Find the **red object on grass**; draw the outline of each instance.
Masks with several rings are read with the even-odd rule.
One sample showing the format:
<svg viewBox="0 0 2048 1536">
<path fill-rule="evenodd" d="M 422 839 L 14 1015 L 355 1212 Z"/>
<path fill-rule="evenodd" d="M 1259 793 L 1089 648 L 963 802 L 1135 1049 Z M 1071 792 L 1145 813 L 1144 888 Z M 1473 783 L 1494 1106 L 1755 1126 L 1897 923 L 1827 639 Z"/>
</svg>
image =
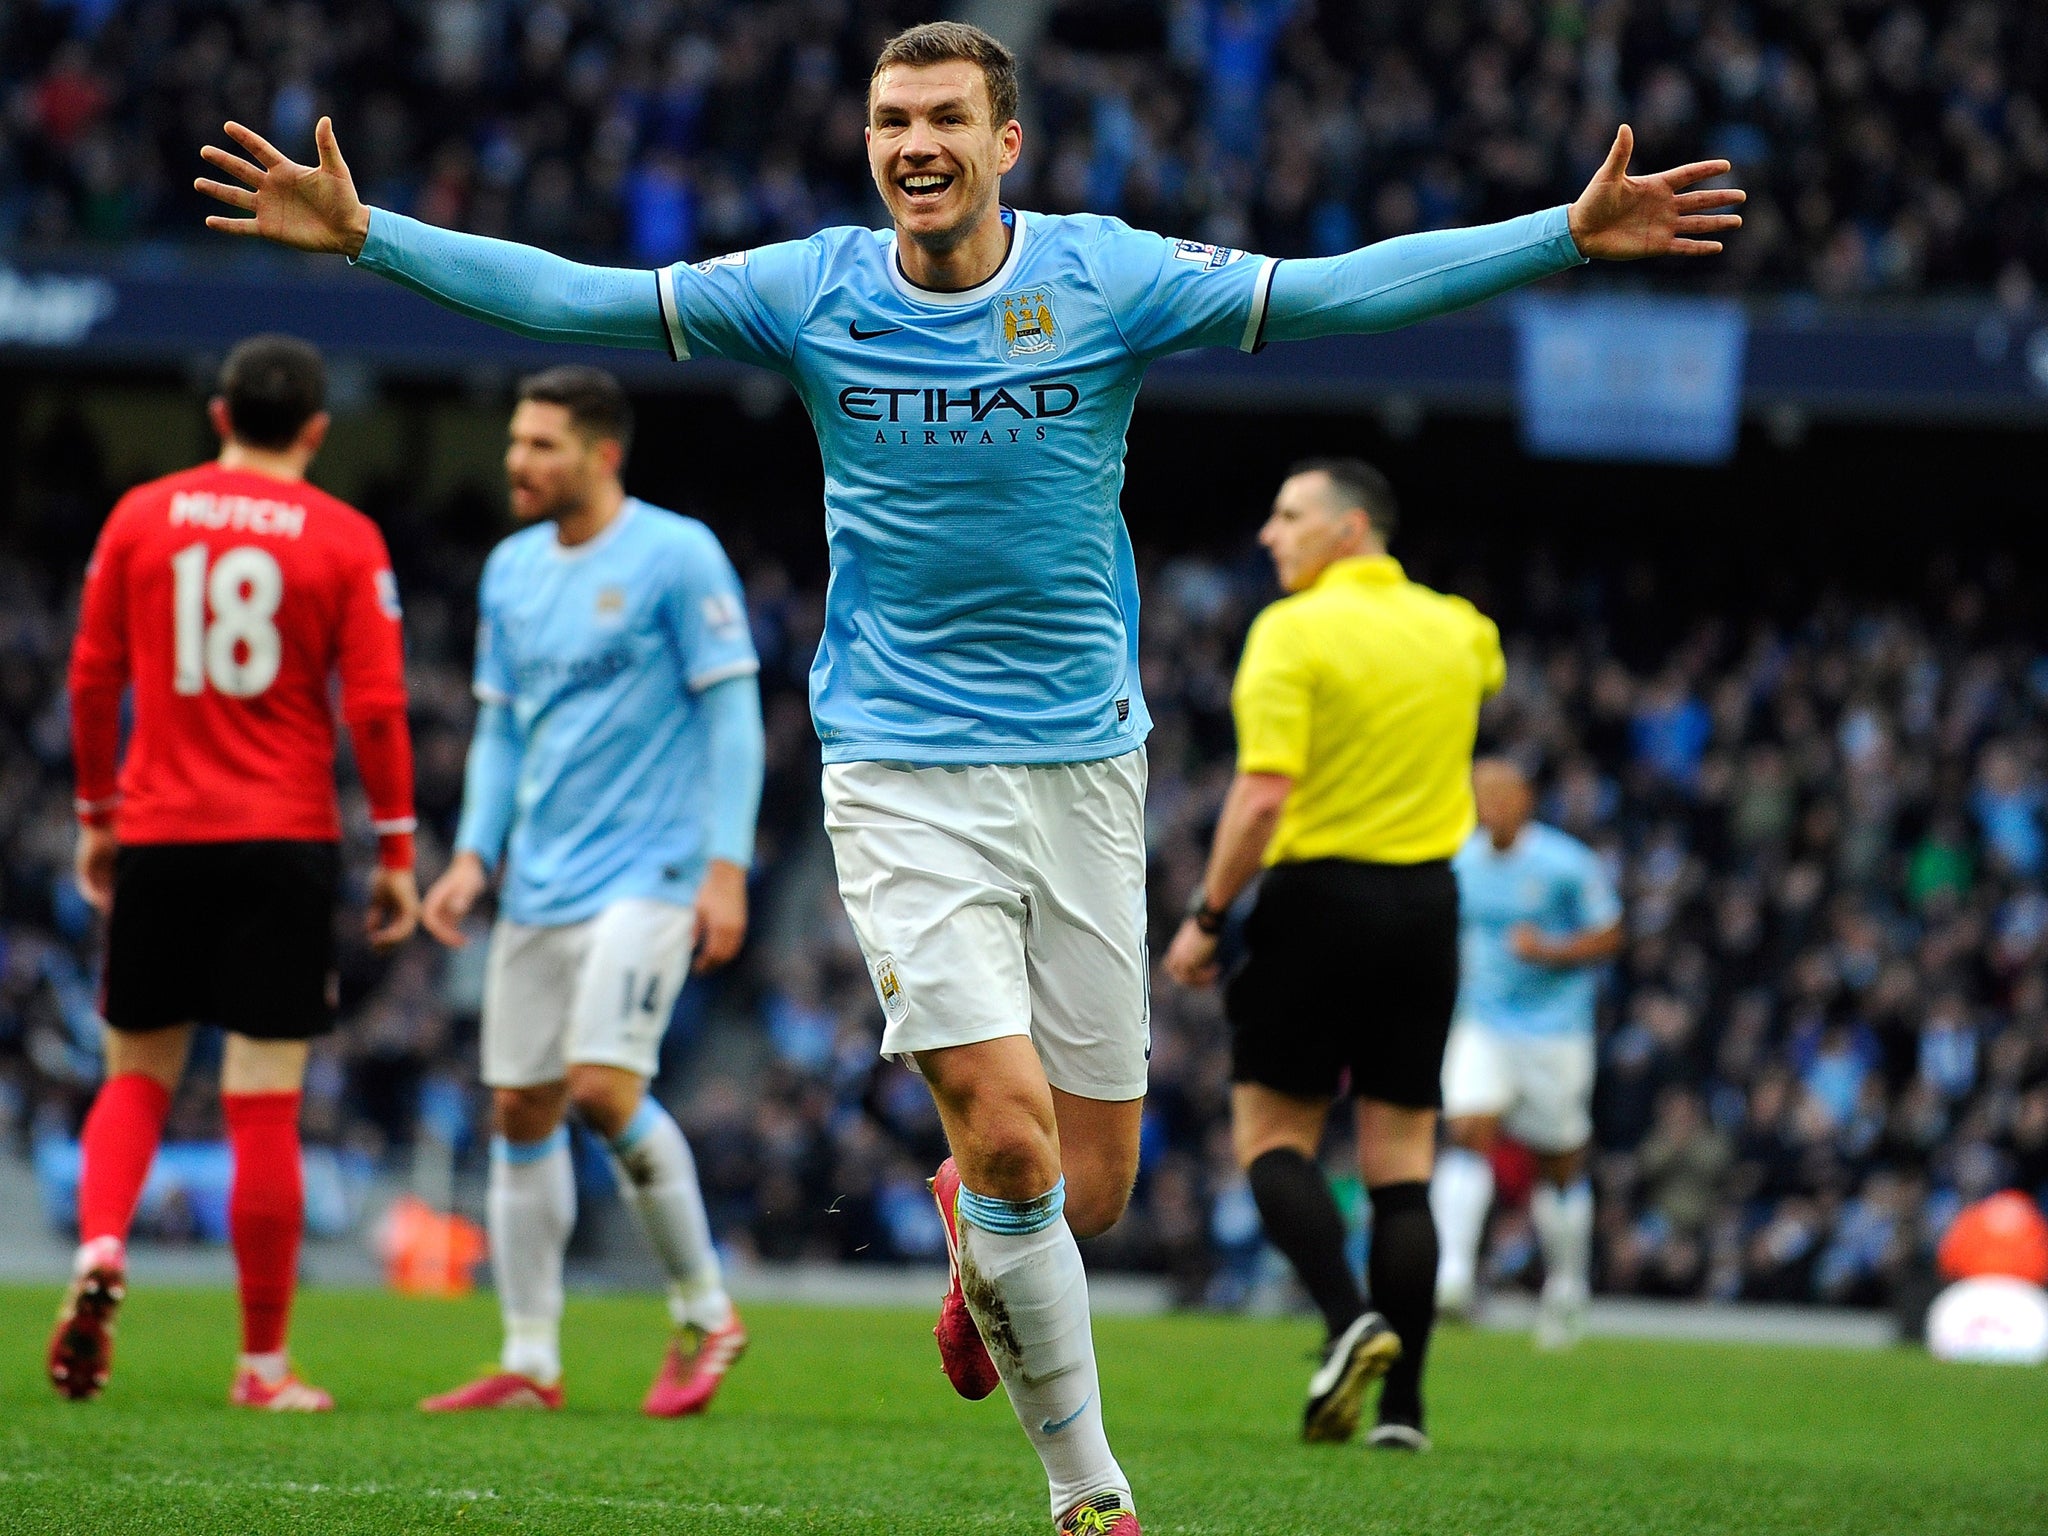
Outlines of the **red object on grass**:
<svg viewBox="0 0 2048 1536">
<path fill-rule="evenodd" d="M 2048 1220 L 2028 1197 L 2011 1189 L 1976 1202 L 1960 1212 L 1941 1241 L 1936 1257 L 1943 1275 L 1953 1281 L 1995 1274 L 2014 1277 L 2039 1285 L 2048 1285 Z"/>
<path fill-rule="evenodd" d="M 387 1284 L 405 1295 L 464 1296 L 473 1289 L 475 1267 L 487 1257 L 488 1245 L 482 1229 L 460 1216 L 438 1212 L 414 1195 L 405 1195 L 394 1201 L 379 1227 L 376 1244 L 384 1260 Z"/>
</svg>

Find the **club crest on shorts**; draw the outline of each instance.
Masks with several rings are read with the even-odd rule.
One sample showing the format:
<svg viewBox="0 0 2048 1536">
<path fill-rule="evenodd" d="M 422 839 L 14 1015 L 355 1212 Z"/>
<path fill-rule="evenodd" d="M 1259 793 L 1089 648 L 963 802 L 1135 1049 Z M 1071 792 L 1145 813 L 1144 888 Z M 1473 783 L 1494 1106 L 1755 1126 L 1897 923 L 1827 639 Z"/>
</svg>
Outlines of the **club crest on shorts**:
<svg viewBox="0 0 2048 1536">
<path fill-rule="evenodd" d="M 873 966 L 874 983 L 887 1020 L 890 1024 L 900 1024 L 907 1015 L 908 1003 L 898 976 L 895 959 L 892 954 L 884 954 L 876 959 Z"/>
<path fill-rule="evenodd" d="M 1058 355 L 1063 347 L 1063 334 L 1056 319 L 1049 289 L 1035 288 L 1002 295 L 993 306 L 999 347 L 1006 359 L 1048 359 Z"/>
</svg>

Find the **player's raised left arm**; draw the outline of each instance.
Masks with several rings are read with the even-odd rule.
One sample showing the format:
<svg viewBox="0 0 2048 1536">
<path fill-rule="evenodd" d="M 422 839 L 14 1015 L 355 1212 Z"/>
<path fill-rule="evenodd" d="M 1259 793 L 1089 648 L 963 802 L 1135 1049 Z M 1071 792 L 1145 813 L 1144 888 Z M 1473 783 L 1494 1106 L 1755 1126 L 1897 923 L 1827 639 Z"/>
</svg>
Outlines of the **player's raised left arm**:
<svg viewBox="0 0 2048 1536">
<path fill-rule="evenodd" d="M 652 349 L 670 347 L 652 272 L 584 265 L 524 245 L 441 229 L 362 203 L 327 117 L 316 125 L 317 164 L 298 165 L 248 127 L 230 121 L 224 130 L 246 153 L 242 156 L 209 144 L 200 151 L 206 160 L 240 184 L 200 177 L 194 188 L 247 216 L 210 215 L 207 227 L 235 236 L 259 237 L 309 252 L 340 254 L 445 306 L 535 339 Z"/>
<path fill-rule="evenodd" d="M 1591 259 L 1629 261 L 1664 255 L 1701 256 L 1721 253 L 1723 244 L 1712 236 L 1741 228 L 1741 216 L 1732 211 L 1746 201 L 1746 193 L 1734 187 L 1697 188 L 1699 183 L 1727 175 L 1733 167 L 1725 159 L 1695 162 L 1658 174 L 1634 178 L 1627 173 L 1634 146 L 1632 128 L 1622 123 L 1605 162 L 1569 209 L 1570 233 L 1581 254 Z"/>
<path fill-rule="evenodd" d="M 369 231 L 370 210 L 360 199 L 338 145 L 330 118 L 322 116 L 315 128 L 317 163 L 310 166 L 293 162 L 255 131 L 233 121 L 224 124 L 226 134 L 242 148 L 247 158 L 210 144 L 201 148 L 201 157 L 242 185 L 198 178 L 194 189 L 250 216 L 241 218 L 213 214 L 204 220 L 210 229 L 238 236 L 257 236 L 304 251 L 341 254 L 353 259 L 360 254 Z"/>
<path fill-rule="evenodd" d="M 1747 195 L 1734 187 L 1687 190 L 1730 171 L 1728 161 L 1703 161 L 1644 178 L 1626 174 L 1634 136 L 1624 124 L 1607 159 L 1575 203 L 1491 225 L 1424 232 L 1390 239 L 1341 256 L 1280 262 L 1272 274 L 1262 339 L 1284 340 L 1389 330 L 1464 308 L 1592 259 L 1632 260 L 1661 255 L 1710 256 L 1723 248 L 1713 236 L 1741 226 L 1737 208 Z"/>
</svg>

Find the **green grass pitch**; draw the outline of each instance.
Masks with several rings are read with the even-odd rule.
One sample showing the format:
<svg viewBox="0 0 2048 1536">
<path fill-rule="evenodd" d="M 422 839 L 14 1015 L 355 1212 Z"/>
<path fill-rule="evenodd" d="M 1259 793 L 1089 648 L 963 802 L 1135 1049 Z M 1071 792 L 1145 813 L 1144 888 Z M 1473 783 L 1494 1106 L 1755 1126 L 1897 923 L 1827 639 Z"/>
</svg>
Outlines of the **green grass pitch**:
<svg viewBox="0 0 2048 1536">
<path fill-rule="evenodd" d="M 662 1312 L 651 1298 L 577 1298 L 566 1320 L 569 1412 L 425 1419 L 415 1400 L 464 1379 L 496 1346 L 490 1301 L 420 1302 L 365 1292 L 311 1293 L 300 1300 L 294 1346 L 307 1375 L 336 1392 L 341 1410 L 326 1418 L 268 1417 L 225 1407 L 235 1308 L 227 1292 L 138 1290 L 125 1310 L 114 1384 L 96 1404 L 64 1404 L 42 1382 L 41 1354 L 55 1291 L 0 1287 L 0 1533 L 512 1532 L 981 1533 L 1046 1532 L 1041 1475 L 1000 1394 L 979 1406 L 955 1400 L 938 1372 L 927 1315 L 757 1307 L 747 1313 L 755 1344 L 705 1419 L 648 1423 L 635 1410 L 662 1343 Z M 1370 1533 L 1411 1536 L 1627 1536 L 1644 1533 L 2038 1536 L 2048 1529 L 2048 1371 L 1941 1366 L 1919 1355 L 1594 1340 L 1567 1357 L 1537 1357 L 1519 1337 L 1442 1332 L 1430 1374 L 1434 1453 L 1420 1458 L 1299 1444 L 1293 1434 L 1313 1331 L 1307 1323 L 1183 1317 L 1097 1323 L 1110 1425 L 1151 1536 Z"/>
</svg>

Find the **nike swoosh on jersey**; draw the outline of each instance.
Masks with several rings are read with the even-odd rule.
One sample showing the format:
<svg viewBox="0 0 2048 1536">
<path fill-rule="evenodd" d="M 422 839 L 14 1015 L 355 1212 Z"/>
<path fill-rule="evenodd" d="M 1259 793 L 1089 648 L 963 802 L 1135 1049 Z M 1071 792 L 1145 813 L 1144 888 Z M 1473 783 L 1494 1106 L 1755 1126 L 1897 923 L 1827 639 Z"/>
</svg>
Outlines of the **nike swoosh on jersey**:
<svg viewBox="0 0 2048 1536">
<path fill-rule="evenodd" d="M 898 332 L 906 328 L 899 326 L 885 327 L 870 331 L 863 331 L 858 327 L 857 322 L 849 321 L 848 330 L 850 337 L 857 341 L 863 341 Z"/>
</svg>

